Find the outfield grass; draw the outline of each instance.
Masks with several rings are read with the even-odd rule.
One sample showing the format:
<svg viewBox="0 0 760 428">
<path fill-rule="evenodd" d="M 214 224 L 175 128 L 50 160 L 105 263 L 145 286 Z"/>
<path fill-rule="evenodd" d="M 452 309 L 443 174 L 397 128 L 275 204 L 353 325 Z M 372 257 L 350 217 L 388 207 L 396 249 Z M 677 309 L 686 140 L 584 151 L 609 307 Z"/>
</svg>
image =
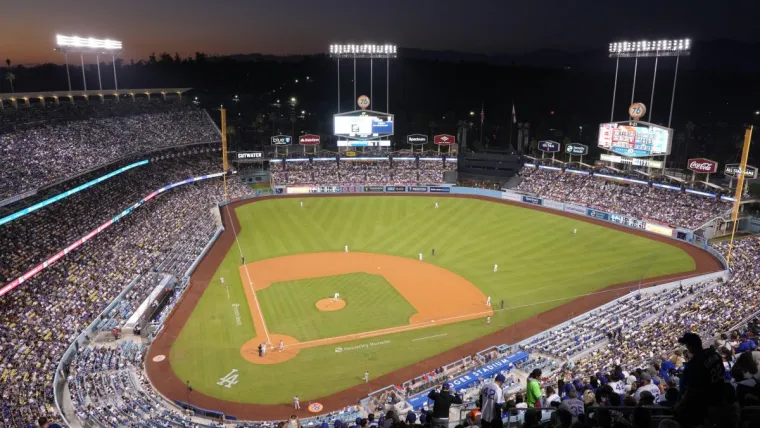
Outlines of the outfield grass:
<svg viewBox="0 0 760 428">
<path fill-rule="evenodd" d="M 302 342 L 312 340 L 382 329 L 396 326 L 407 325 L 411 316 L 416 312 L 414 308 L 383 276 L 364 273 L 348 274 L 275 283 L 257 293 L 267 326 L 270 331 L 294 337 Z M 315 305 L 316 301 L 333 296 L 335 292 L 340 293 L 340 298 L 346 301 L 346 307 L 340 311 L 328 312 L 318 310 Z M 285 317 L 278 314 L 296 314 Z M 376 310 L 379 306 L 383 310 Z"/>
<path fill-rule="evenodd" d="M 183 380 L 191 380 L 195 389 L 218 398 L 237 402 L 270 404 L 290 402 L 295 394 L 306 400 L 330 394 L 360 383 L 366 369 L 373 378 L 445 351 L 609 285 L 693 270 L 696 266 L 690 256 L 674 246 L 600 226 L 531 209 L 479 200 L 440 197 L 437 210 L 431 197 L 367 197 L 303 198 L 304 208 L 299 208 L 299 199 L 275 199 L 251 203 L 235 210 L 242 226 L 238 238 L 247 262 L 300 253 L 340 251 L 348 244 L 352 251 L 372 252 L 414 258 L 435 248 L 437 256 L 424 259 L 467 278 L 496 303 L 503 299 L 507 310 L 495 313 L 490 327 L 478 320 L 396 334 L 340 345 L 351 351 L 335 352 L 336 345 L 305 349 L 295 359 L 276 365 L 251 365 L 239 355 L 240 346 L 256 335 L 238 273 L 240 255 L 237 245 L 233 246 L 172 348 L 170 359 L 173 370 Z M 306 286 L 303 292 L 293 287 L 289 291 L 259 292 L 269 331 L 282 334 L 273 327 L 292 329 L 293 334 L 334 336 L 358 323 L 381 317 L 393 310 L 380 301 L 362 310 L 360 315 L 338 310 L 336 323 L 316 327 L 298 324 L 305 307 L 315 303 Z M 230 389 L 215 384 L 232 369 L 238 369 L 240 382 Z M 230 295 L 217 281 L 224 275 Z M 240 322 L 236 320 L 233 304 L 239 304 Z M 350 348 L 371 343 L 381 343 L 375 346 Z M 493 264 L 499 264 L 498 274 L 493 272 Z"/>
</svg>

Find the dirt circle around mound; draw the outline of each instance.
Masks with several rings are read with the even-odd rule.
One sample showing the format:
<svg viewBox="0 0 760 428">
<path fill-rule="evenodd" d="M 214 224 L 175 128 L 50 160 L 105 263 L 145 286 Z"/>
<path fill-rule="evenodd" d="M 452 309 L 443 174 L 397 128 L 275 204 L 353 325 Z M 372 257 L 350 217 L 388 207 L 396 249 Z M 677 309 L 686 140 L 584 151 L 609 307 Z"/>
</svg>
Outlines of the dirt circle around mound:
<svg viewBox="0 0 760 428">
<path fill-rule="evenodd" d="M 256 364 L 278 364 L 296 357 L 300 351 L 299 347 L 292 346 L 300 342 L 292 337 L 280 334 L 269 334 L 270 342 L 267 348 L 267 352 L 263 357 L 259 356 L 259 345 L 267 341 L 265 337 L 256 337 L 248 341 L 241 347 L 240 352 L 242 357 L 249 362 Z M 283 350 L 278 349 L 281 340 L 284 346 Z"/>
<path fill-rule="evenodd" d="M 316 306 L 318 310 L 327 312 L 338 311 L 346 307 L 346 301 L 342 299 L 338 299 L 326 298 L 327 299 L 322 299 L 316 302 Z"/>
</svg>

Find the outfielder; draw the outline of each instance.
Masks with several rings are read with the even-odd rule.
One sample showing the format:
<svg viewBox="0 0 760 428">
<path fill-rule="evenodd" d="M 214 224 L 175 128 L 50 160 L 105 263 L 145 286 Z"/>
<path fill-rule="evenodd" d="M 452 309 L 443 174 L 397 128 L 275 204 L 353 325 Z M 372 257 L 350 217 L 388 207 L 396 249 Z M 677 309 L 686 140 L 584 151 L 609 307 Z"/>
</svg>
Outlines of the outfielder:
<svg viewBox="0 0 760 428">
<path fill-rule="evenodd" d="M 223 285 L 225 285 L 225 282 L 224 277 L 220 277 L 220 283 Z"/>
<path fill-rule="evenodd" d="M 296 410 L 300 409 L 300 401 L 298 396 L 294 396 L 294 407 Z"/>
<path fill-rule="evenodd" d="M 300 207 L 303 208 L 303 201 L 300 202 Z"/>
<path fill-rule="evenodd" d="M 344 247 L 344 251 L 347 252 L 349 252 L 348 247 L 346 244 Z"/>
<path fill-rule="evenodd" d="M 437 202 L 435 204 L 435 208 L 439 208 L 439 206 Z"/>
<path fill-rule="evenodd" d="M 368 383 L 369 379 L 369 371 L 365 371 L 364 377 L 365 383 Z"/>
<path fill-rule="evenodd" d="M 494 264 L 493 272 L 497 272 L 498 270 L 498 264 Z"/>
<path fill-rule="evenodd" d="M 577 231 L 577 229 L 574 229 L 573 231 L 573 235 L 576 235 Z"/>
</svg>

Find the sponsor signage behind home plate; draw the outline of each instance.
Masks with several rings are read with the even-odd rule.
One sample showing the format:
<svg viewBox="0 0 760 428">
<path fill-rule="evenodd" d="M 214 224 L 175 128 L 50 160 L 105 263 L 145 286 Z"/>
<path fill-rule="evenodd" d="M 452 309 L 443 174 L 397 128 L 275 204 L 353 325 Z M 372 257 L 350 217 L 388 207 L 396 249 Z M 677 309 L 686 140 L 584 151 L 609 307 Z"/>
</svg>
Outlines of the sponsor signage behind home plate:
<svg viewBox="0 0 760 428">
<path fill-rule="evenodd" d="M 689 159 L 687 163 L 687 169 L 697 173 L 711 174 L 717 172 L 718 167 L 718 163 L 714 161 L 708 159 L 702 158 L 696 158 L 692 159 Z"/>
</svg>

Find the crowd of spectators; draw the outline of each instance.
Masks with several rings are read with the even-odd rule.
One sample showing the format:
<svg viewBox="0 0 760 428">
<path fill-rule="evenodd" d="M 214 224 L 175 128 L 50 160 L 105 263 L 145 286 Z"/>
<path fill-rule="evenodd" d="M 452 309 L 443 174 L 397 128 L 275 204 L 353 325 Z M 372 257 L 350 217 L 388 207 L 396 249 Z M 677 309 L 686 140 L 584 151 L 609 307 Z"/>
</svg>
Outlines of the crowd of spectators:
<svg viewBox="0 0 760 428">
<path fill-rule="evenodd" d="M 377 185 L 390 184 L 406 185 L 423 184 L 438 184 L 444 182 L 444 171 L 456 169 L 456 164 L 448 160 L 445 165 L 442 160 L 420 160 L 418 164 L 416 160 L 383 159 L 379 158 L 374 160 L 355 160 L 343 159 L 339 162 L 331 160 L 327 161 L 270 162 L 270 172 L 273 185 L 292 185 L 311 184 L 316 185 L 349 184 Z"/>
<path fill-rule="evenodd" d="M 223 184 L 218 178 L 181 186 L 160 194 L 60 260 L 0 298 L 0 413 L 0 425 L 18 426 L 39 416 L 55 414 L 52 395 L 53 377 L 62 354 L 85 327 L 135 278 L 154 269 L 181 277 L 208 241 L 215 228 L 215 220 L 210 208 L 223 199 Z M 8 224 L 1 228 L 3 244 L 12 251 L 2 251 L 3 282 L 68 245 L 71 238 L 75 239 L 145 196 L 159 186 L 206 173 L 219 161 L 205 156 L 201 158 L 182 158 L 159 162 L 148 169 L 114 178 L 91 189 Z M 248 195 L 252 190 L 234 180 L 227 180 L 229 198 Z M 135 288 L 131 300 L 136 302 L 144 299 L 151 290 L 150 285 Z"/>
<path fill-rule="evenodd" d="M 102 105 L 91 104 L 71 105 L 66 103 L 54 108 L 23 108 L 20 113 L 14 109 L 0 115 L 0 200 L 68 178 L 90 169 L 104 165 L 129 155 L 148 152 L 167 147 L 205 142 L 218 141 L 220 136 L 205 112 L 189 104 L 160 102 L 152 103 L 110 102 Z"/>
<path fill-rule="evenodd" d="M 581 174 L 534 168 L 525 168 L 521 171 L 522 181 L 514 190 L 562 202 L 573 203 L 606 211 L 683 227 L 696 228 L 715 217 L 724 213 L 731 208 L 731 204 L 715 198 L 675 191 L 647 185 L 622 182 Z"/>
</svg>

